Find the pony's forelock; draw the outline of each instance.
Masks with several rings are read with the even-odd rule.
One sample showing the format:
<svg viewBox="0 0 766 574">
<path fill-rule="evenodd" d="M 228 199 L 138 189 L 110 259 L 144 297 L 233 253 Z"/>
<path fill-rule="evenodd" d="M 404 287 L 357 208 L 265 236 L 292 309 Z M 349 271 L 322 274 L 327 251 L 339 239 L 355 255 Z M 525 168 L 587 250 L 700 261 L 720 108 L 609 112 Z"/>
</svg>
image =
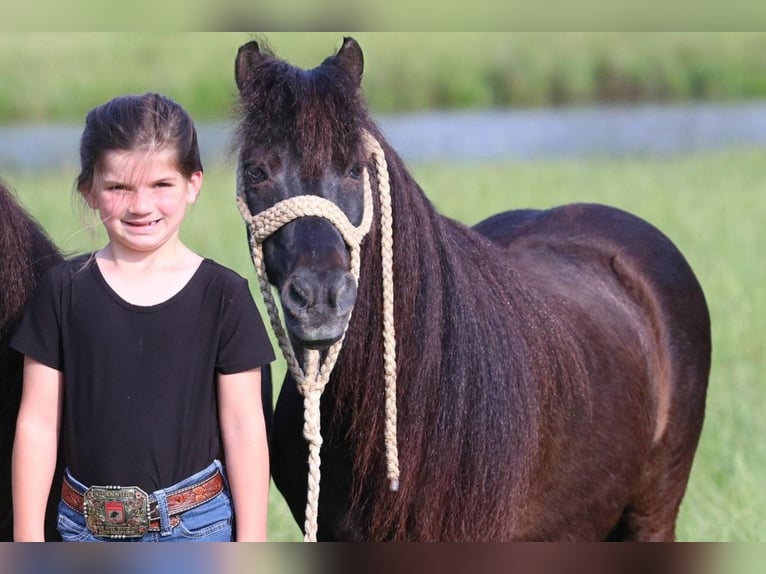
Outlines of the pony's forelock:
<svg viewBox="0 0 766 574">
<path fill-rule="evenodd" d="M 330 58 L 313 70 L 304 70 L 291 65 L 275 56 L 267 54 L 248 71 L 246 93 L 240 95 L 238 107 L 241 121 L 235 136 L 235 145 L 243 156 L 249 156 L 262 149 L 276 149 L 289 144 L 295 146 L 295 151 L 300 157 L 303 176 L 308 178 L 317 177 L 328 165 L 342 166 L 350 161 L 349 150 L 355 149 L 362 130 L 369 122 L 366 106 L 354 79 Z"/>
</svg>

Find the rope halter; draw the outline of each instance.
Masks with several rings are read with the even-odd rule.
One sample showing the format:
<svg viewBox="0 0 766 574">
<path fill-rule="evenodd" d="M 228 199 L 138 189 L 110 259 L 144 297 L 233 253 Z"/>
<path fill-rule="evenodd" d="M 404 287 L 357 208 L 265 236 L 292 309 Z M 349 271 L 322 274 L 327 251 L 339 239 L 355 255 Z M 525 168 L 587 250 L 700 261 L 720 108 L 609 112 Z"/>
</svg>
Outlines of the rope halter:
<svg viewBox="0 0 766 574">
<path fill-rule="evenodd" d="M 358 285 L 361 243 L 371 227 L 373 207 L 370 179 L 366 167 L 363 171 L 364 209 L 361 225 L 355 227 L 336 204 L 320 196 L 304 195 L 288 198 L 257 214 L 252 215 L 244 199 L 243 175 L 240 168 L 237 172 L 237 206 L 250 231 L 250 244 L 252 259 L 273 330 L 290 371 L 304 400 L 304 421 L 303 434 L 309 446 L 309 469 L 306 514 L 304 527 L 305 541 L 316 542 L 320 472 L 320 449 L 322 442 L 320 427 L 320 399 L 339 355 L 350 319 L 340 339 L 330 346 L 321 365 L 319 350 L 306 350 L 302 367 L 297 358 L 282 323 L 266 272 L 262 245 L 267 238 L 286 224 L 301 217 L 323 217 L 337 228 L 348 248 L 351 262 L 351 272 Z M 385 437 L 387 474 L 392 492 L 399 489 L 398 450 L 396 436 L 396 353 L 394 317 L 392 208 L 387 164 L 381 146 L 366 130 L 362 135 L 365 150 L 373 159 L 378 183 L 381 211 L 380 217 L 383 291 L 383 324 L 385 400 Z"/>
</svg>

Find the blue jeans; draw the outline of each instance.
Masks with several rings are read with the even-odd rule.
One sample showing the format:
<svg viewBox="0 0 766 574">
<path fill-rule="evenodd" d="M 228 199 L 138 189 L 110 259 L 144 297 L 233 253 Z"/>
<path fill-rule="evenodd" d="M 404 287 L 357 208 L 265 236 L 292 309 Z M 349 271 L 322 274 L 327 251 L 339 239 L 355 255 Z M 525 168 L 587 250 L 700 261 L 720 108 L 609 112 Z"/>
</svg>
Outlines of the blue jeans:
<svg viewBox="0 0 766 574">
<path fill-rule="evenodd" d="M 216 460 L 203 470 L 170 487 L 150 493 L 150 501 L 156 501 L 160 516 L 160 531 L 150 531 L 140 538 L 123 539 L 124 541 L 147 542 L 225 542 L 233 540 L 233 511 L 229 489 L 221 462 Z M 179 515 L 180 523 L 172 528 L 167 511 L 167 497 L 177 491 L 200 482 L 214 474 L 219 469 L 224 477 L 225 488 L 220 494 L 202 504 Z M 64 542 L 83 542 L 112 541 L 110 539 L 94 536 L 87 527 L 85 517 L 80 513 L 72 509 L 62 501 L 58 508 L 58 530 Z M 70 484 L 84 493 L 87 488 L 70 475 L 67 470 L 67 479 Z"/>
</svg>

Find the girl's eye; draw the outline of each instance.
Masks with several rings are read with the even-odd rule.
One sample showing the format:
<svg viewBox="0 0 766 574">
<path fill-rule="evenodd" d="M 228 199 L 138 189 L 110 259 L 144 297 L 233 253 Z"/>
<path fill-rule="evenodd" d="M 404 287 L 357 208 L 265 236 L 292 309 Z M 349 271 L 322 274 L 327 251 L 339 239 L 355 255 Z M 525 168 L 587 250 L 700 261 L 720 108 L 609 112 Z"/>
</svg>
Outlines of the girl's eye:
<svg viewBox="0 0 766 574">
<path fill-rule="evenodd" d="M 347 175 L 353 179 L 357 180 L 362 177 L 363 169 L 362 165 L 358 163 L 354 163 L 348 170 Z"/>
<path fill-rule="evenodd" d="M 268 179 L 268 175 L 264 169 L 260 167 L 256 167 L 250 168 L 246 171 L 246 176 L 247 182 L 251 185 L 256 185 L 262 183 Z"/>
</svg>

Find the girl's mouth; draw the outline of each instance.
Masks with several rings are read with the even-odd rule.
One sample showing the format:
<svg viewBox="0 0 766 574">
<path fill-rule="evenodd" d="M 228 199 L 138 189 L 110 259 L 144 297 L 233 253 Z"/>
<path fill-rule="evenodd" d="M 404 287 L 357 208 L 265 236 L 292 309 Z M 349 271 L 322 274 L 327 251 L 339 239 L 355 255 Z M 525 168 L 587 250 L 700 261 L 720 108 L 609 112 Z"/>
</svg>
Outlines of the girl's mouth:
<svg viewBox="0 0 766 574">
<path fill-rule="evenodd" d="M 124 221 L 124 224 L 128 226 L 140 228 L 147 228 L 156 225 L 161 220 L 159 219 L 155 220 L 147 221 Z"/>
</svg>

